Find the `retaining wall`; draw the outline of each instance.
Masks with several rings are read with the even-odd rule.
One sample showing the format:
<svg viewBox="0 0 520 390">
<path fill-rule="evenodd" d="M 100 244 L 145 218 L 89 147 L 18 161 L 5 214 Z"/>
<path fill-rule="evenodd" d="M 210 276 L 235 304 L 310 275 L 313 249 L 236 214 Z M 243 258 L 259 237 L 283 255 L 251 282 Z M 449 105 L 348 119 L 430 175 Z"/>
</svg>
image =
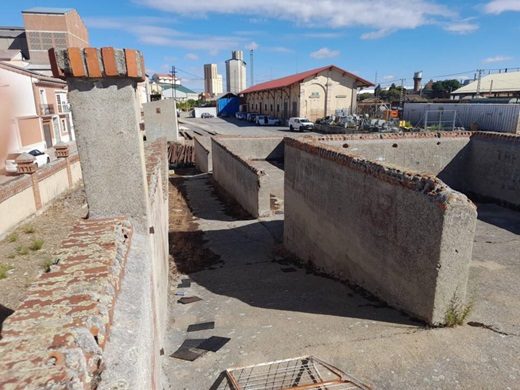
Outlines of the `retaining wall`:
<svg viewBox="0 0 520 390">
<path fill-rule="evenodd" d="M 269 178 L 263 170 L 255 168 L 249 161 L 254 160 L 283 159 L 283 137 L 214 137 L 212 143 L 213 178 L 246 210 L 254 217 L 262 217 L 271 215 L 270 200 Z"/>
<path fill-rule="evenodd" d="M 285 138 L 285 207 L 284 240 L 286 249 L 328 273 L 358 284 L 391 305 L 397 307 L 430 324 L 442 324 L 446 314 L 451 305 L 464 305 L 476 218 L 476 208 L 464 195 L 453 190 L 434 176 L 396 169 L 311 140 L 303 141 Z"/>
<path fill-rule="evenodd" d="M 58 159 L 49 164 L 39 168 L 36 172 L 31 175 L 22 175 L 0 186 L 0 226 L 0 238 L 6 234 L 11 229 L 23 221 L 36 213 L 41 211 L 57 197 L 69 189 L 73 188 L 80 182 L 82 177 L 78 154 L 74 154 L 64 159 Z"/>
<path fill-rule="evenodd" d="M 469 195 L 477 200 L 494 202 L 513 209 L 520 210 L 520 135 L 476 132 L 471 138 L 468 160 L 468 168 L 466 172 L 468 178 L 465 190 Z"/>
<path fill-rule="evenodd" d="M 211 142 L 211 137 L 195 136 L 194 141 L 195 164 L 197 169 L 201 172 L 205 173 L 213 171 L 212 163 Z"/>
</svg>

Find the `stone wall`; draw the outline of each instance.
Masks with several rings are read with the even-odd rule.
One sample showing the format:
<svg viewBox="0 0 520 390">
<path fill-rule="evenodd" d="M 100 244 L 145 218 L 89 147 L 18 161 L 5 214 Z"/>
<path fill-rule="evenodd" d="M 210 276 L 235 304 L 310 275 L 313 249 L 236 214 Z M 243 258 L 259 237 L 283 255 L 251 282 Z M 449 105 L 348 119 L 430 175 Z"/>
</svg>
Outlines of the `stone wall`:
<svg viewBox="0 0 520 390">
<path fill-rule="evenodd" d="M 96 388 L 106 363 L 103 354 L 112 326 L 115 303 L 121 286 L 127 259 L 132 240 L 133 229 L 126 217 L 83 221 L 78 223 L 64 242 L 55 257 L 60 262 L 30 286 L 26 298 L 13 314 L 4 321 L 0 346 L 0 366 L 2 370 L 0 377 L 0 389 L 31 389 Z"/>
<path fill-rule="evenodd" d="M 477 209 L 464 195 L 453 190 L 434 176 L 411 171 L 405 171 L 357 156 L 351 155 L 344 151 L 312 140 L 302 141 L 285 138 L 285 205 L 284 244 L 289 251 L 328 273 L 359 285 L 393 306 L 397 307 L 430 324 L 442 324 L 450 307 L 459 307 L 465 303 L 466 287 L 471 256 Z"/>
<path fill-rule="evenodd" d="M 166 99 L 143 104 L 145 131 L 147 140 L 154 141 L 160 138 L 165 138 L 169 141 L 179 141 L 177 109 L 175 101 L 171 99 Z"/>
<path fill-rule="evenodd" d="M 4 236 L 12 229 L 36 213 L 43 211 L 57 196 L 74 187 L 80 182 L 82 177 L 78 154 L 74 154 L 64 159 L 59 159 L 47 165 L 40 167 L 33 175 L 25 174 L 6 183 L 0 186 L 0 234 L 0 238 Z"/>
</svg>

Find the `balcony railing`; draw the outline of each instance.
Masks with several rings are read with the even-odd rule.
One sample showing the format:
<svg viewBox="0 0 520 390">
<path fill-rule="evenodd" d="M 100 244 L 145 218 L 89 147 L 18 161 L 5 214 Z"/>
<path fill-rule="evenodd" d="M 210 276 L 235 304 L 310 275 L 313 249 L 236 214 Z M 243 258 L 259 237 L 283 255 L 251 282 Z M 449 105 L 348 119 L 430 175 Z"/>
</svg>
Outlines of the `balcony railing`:
<svg viewBox="0 0 520 390">
<path fill-rule="evenodd" d="M 51 115 L 55 114 L 55 109 L 53 104 L 40 104 L 40 111 L 42 116 L 45 115 Z"/>
<path fill-rule="evenodd" d="M 66 103 L 63 103 L 58 105 L 58 112 L 61 113 L 66 113 L 70 112 L 70 104 Z"/>
</svg>

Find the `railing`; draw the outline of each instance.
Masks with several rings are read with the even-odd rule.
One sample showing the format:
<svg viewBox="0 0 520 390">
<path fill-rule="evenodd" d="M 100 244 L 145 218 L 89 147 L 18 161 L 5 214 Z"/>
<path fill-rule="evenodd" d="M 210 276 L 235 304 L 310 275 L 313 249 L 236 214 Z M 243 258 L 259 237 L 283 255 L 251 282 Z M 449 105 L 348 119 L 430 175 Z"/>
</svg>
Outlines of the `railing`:
<svg viewBox="0 0 520 390">
<path fill-rule="evenodd" d="M 40 104 L 40 109 L 41 115 L 51 115 L 55 114 L 55 109 L 53 104 Z"/>
<path fill-rule="evenodd" d="M 59 104 L 58 107 L 58 112 L 61 113 L 67 113 L 71 111 L 70 108 L 70 104 L 66 103 L 62 104 Z"/>
</svg>

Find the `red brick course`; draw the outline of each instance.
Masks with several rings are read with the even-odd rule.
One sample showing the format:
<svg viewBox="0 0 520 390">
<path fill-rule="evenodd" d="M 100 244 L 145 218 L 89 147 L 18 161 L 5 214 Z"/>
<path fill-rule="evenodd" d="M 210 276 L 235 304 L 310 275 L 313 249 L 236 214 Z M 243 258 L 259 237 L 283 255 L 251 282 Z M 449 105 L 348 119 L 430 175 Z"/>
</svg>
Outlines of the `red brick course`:
<svg viewBox="0 0 520 390">
<path fill-rule="evenodd" d="M 113 318 L 114 305 L 119 291 L 132 237 L 132 227 L 125 217 L 82 221 L 76 225 L 56 256 L 57 263 L 49 273 L 43 274 L 29 289 L 27 297 L 17 310 L 4 323 L 0 345 L 0 366 L 2 370 L 0 377 L 0 389 L 45 388 L 69 388 L 73 384 L 78 388 L 95 388 L 104 367 L 102 354 Z"/>
<path fill-rule="evenodd" d="M 145 70 L 144 59 L 142 55 L 138 50 L 128 49 L 117 49 L 110 47 L 104 47 L 100 49 L 71 47 L 67 49 L 50 49 L 48 53 L 54 77 L 65 79 L 69 77 L 80 78 L 131 78 L 140 81 L 144 81 L 145 77 Z"/>
</svg>

